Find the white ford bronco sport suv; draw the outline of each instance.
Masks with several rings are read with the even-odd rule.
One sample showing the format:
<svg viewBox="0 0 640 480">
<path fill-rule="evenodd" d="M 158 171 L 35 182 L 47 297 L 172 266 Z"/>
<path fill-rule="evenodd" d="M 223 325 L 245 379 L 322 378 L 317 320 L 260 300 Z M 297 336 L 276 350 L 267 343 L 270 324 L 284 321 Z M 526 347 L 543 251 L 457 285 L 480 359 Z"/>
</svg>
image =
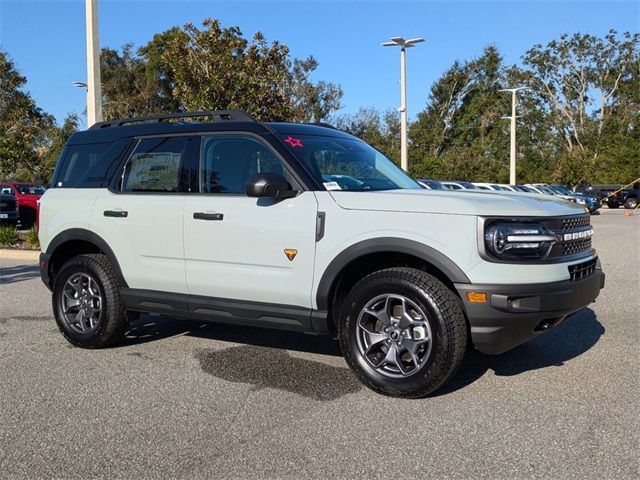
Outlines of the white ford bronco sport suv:
<svg viewBox="0 0 640 480">
<path fill-rule="evenodd" d="M 98 348 L 112 345 L 127 332 L 129 322 L 139 311 L 181 318 L 336 335 L 349 365 L 364 384 L 380 393 L 405 397 L 423 397 L 440 387 L 457 372 L 469 344 L 484 353 L 502 353 L 548 330 L 595 300 L 604 284 L 604 275 L 591 244 L 592 232 L 589 215 L 575 204 L 540 195 L 426 190 L 376 150 L 355 137 L 324 125 L 259 123 L 240 110 L 157 116 L 100 123 L 69 138 L 53 173 L 52 186 L 40 200 L 41 279 L 51 289 L 54 316 L 64 337 L 77 347 Z"/>
</svg>

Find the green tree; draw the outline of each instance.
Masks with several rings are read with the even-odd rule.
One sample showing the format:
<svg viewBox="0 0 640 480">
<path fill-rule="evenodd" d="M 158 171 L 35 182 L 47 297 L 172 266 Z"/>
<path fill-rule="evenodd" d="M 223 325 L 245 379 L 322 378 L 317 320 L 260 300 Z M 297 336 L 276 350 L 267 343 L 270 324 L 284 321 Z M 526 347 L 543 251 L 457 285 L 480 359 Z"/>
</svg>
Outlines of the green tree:
<svg viewBox="0 0 640 480">
<path fill-rule="evenodd" d="M 55 126 L 55 119 L 37 107 L 35 101 L 24 89 L 26 78 L 20 74 L 6 52 L 0 50 L 0 177 L 18 178 L 22 180 L 41 178 L 47 174 L 47 169 L 42 160 L 48 152 L 49 144 L 47 135 Z"/>
<path fill-rule="evenodd" d="M 132 45 L 125 45 L 121 50 L 103 49 L 101 60 L 105 119 L 130 116 L 140 116 L 162 112 L 239 109 L 245 110 L 260 120 L 322 121 L 339 109 L 342 92 L 339 86 L 325 81 L 314 82 L 310 77 L 319 65 L 313 56 L 303 60 L 290 58 L 288 46 L 275 41 L 271 43 L 258 31 L 251 40 L 245 39 L 238 27 L 223 27 L 218 20 L 206 19 L 200 28 L 190 23 L 181 28 L 176 27 L 154 36 L 152 40 L 134 54 Z"/>
<path fill-rule="evenodd" d="M 536 45 L 523 55 L 523 63 L 531 73 L 531 85 L 540 102 L 547 108 L 550 122 L 555 133 L 564 140 L 564 151 L 558 153 L 558 159 L 551 176 L 555 181 L 578 184 L 591 179 L 605 178 L 607 174 L 601 171 L 603 167 L 610 169 L 613 163 L 624 162 L 623 158 L 614 158 L 602 148 L 610 143 L 612 131 L 607 127 L 617 125 L 617 133 L 622 135 L 624 143 L 633 144 L 635 131 L 625 129 L 624 125 L 635 121 L 623 105 L 631 100 L 622 89 L 623 84 L 626 88 L 637 87 L 640 34 L 622 33 L 612 30 L 603 38 L 588 34 L 564 34 L 557 40 L 550 41 L 546 46 Z M 627 114 L 622 121 L 623 113 Z M 603 152 L 606 158 L 601 159 Z"/>
<path fill-rule="evenodd" d="M 498 91 L 503 87 L 503 72 L 502 59 L 496 47 L 488 46 L 478 58 L 466 63 L 455 62 L 431 88 L 427 108 L 418 114 L 417 119 L 410 127 L 410 145 L 411 173 L 418 177 L 462 178 L 478 181 L 505 181 L 508 176 L 506 165 L 508 158 L 504 154 L 508 139 L 504 122 L 500 118 L 506 110 L 506 96 Z"/>
<path fill-rule="evenodd" d="M 336 127 L 361 139 L 379 150 L 398 165 L 400 164 L 400 117 L 397 111 L 391 110 L 381 113 L 373 107 L 361 108 L 354 114 L 338 116 L 335 122 Z"/>
</svg>

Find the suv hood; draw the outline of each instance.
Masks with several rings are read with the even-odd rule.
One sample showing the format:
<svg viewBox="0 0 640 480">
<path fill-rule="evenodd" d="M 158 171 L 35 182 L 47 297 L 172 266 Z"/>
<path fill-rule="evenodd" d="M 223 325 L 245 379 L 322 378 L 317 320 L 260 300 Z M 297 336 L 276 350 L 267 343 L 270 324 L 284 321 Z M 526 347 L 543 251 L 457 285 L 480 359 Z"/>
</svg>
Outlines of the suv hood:
<svg viewBox="0 0 640 480">
<path fill-rule="evenodd" d="M 346 191 L 333 191 L 329 192 L 339 206 L 346 209 L 380 211 L 389 211 L 419 213 L 450 214 L 485 216 L 557 216 L 577 214 L 585 212 L 584 208 L 574 203 L 542 194 L 495 192 L 450 191 L 407 189 L 398 190 L 350 192 Z"/>
</svg>

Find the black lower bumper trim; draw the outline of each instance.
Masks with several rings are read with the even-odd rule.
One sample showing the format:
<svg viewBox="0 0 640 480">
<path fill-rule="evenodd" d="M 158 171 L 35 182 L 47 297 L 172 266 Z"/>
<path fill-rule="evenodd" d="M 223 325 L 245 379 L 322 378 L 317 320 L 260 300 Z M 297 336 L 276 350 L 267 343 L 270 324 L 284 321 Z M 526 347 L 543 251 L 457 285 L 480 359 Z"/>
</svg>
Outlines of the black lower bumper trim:
<svg viewBox="0 0 640 480">
<path fill-rule="evenodd" d="M 44 252 L 41 252 L 39 258 L 39 266 L 41 278 L 46 287 L 50 290 L 52 289 L 51 279 L 49 273 L 49 264 L 51 255 Z"/>
<path fill-rule="evenodd" d="M 517 285 L 471 284 L 455 284 L 461 298 L 470 324 L 472 341 L 475 347 L 483 353 L 496 354 L 507 351 L 557 325 L 568 316 L 582 309 L 594 301 L 603 287 L 605 275 L 599 267 L 593 274 L 579 281 L 566 281 L 543 284 Z M 467 301 L 466 292 L 487 292 L 489 301 L 485 303 L 474 303 Z"/>
</svg>

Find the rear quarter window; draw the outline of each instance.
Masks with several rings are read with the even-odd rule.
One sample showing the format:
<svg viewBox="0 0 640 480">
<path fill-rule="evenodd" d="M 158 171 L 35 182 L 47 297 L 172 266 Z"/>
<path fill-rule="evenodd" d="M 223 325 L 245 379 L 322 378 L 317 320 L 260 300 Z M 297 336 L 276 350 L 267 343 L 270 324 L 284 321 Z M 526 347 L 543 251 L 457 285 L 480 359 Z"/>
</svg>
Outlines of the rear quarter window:
<svg viewBox="0 0 640 480">
<path fill-rule="evenodd" d="M 52 184 L 53 188 L 96 188 L 105 187 L 113 170 L 112 166 L 118 161 L 130 143 L 131 139 L 121 139 L 114 142 L 73 145 L 67 145 L 61 156 L 53 178 Z"/>
</svg>

